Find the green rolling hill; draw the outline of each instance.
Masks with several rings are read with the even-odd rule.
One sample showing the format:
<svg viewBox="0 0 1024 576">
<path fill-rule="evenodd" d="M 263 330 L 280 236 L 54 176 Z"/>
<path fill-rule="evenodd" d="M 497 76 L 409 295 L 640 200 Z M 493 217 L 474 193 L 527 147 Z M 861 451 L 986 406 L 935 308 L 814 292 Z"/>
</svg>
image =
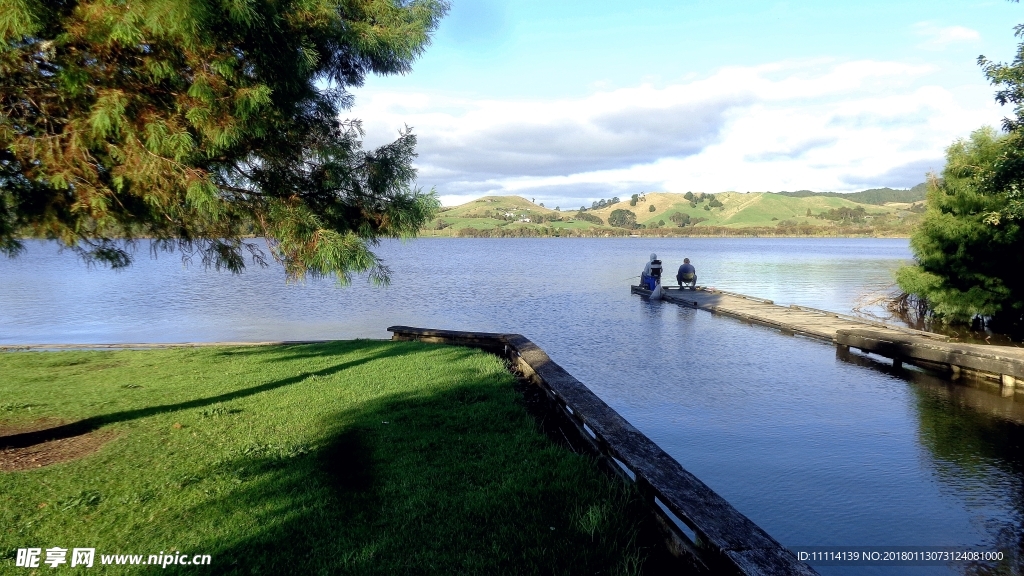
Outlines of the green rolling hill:
<svg viewBox="0 0 1024 576">
<path fill-rule="evenodd" d="M 849 194 L 802 192 L 782 193 L 756 192 L 747 193 L 729 192 L 689 195 L 665 192 L 645 193 L 632 206 L 629 199 L 597 209 L 559 211 L 539 205 L 519 196 L 488 196 L 457 206 L 443 209 L 436 219 L 421 232 L 426 236 L 577 236 L 641 234 L 684 235 L 855 235 L 908 236 L 924 211 L 923 185 L 910 190 L 878 189 Z M 635 225 L 612 226 L 613 212 L 626 209 L 635 216 Z"/>
</svg>

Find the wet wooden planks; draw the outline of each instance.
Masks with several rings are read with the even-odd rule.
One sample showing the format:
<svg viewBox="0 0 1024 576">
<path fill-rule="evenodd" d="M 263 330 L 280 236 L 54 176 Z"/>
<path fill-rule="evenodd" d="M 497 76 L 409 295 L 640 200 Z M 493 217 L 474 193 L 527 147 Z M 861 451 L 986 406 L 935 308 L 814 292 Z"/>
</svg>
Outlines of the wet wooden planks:
<svg viewBox="0 0 1024 576">
<path fill-rule="evenodd" d="M 695 290 L 670 288 L 663 288 L 663 300 L 775 328 L 787 333 L 800 334 L 832 342 L 845 349 L 854 348 L 893 359 L 894 366 L 898 367 L 904 362 L 948 368 L 955 377 L 964 369 L 991 376 L 1000 380 L 1004 395 L 1013 395 L 1018 380 L 1024 379 L 1024 349 L 1015 347 L 958 343 L 945 336 L 817 309 L 799 306 L 782 307 L 769 300 L 734 293 L 699 288 Z M 633 285 L 631 293 L 649 296 L 651 291 Z"/>
<path fill-rule="evenodd" d="M 707 289 L 685 290 L 667 288 L 662 290 L 664 300 L 778 328 L 785 331 L 804 334 L 834 342 L 838 330 L 865 329 L 876 329 L 880 334 L 905 335 L 912 334 L 917 336 L 945 340 L 946 337 L 919 331 L 888 326 L 877 322 L 870 322 L 826 311 L 803 307 L 786 307 L 777 305 L 769 300 Z M 647 290 L 634 286 L 633 293 L 649 295 Z"/>
</svg>

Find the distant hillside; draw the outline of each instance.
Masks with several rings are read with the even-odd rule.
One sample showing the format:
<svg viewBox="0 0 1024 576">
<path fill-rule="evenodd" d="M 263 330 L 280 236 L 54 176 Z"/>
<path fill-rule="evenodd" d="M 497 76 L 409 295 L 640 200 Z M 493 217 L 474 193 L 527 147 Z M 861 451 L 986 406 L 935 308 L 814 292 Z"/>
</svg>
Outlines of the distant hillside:
<svg viewBox="0 0 1024 576">
<path fill-rule="evenodd" d="M 613 203 L 602 201 L 594 204 L 595 208 L 584 210 L 556 210 L 539 205 L 519 196 L 490 196 L 445 209 L 420 232 L 425 236 L 520 237 L 527 236 L 592 236 L 655 235 L 832 236 L 836 235 L 909 236 L 924 213 L 923 185 L 910 190 L 877 189 L 848 194 L 803 192 L 779 193 L 756 192 L 688 193 L 653 192 Z"/>
<path fill-rule="evenodd" d="M 875 205 L 883 205 L 887 203 L 911 203 L 924 200 L 927 188 L 927 183 L 921 183 L 910 189 L 893 189 L 889 188 L 871 189 L 853 193 L 817 192 L 806 190 L 791 192 L 779 192 L 780 195 L 799 198 L 818 196 L 839 197 L 859 203 Z"/>
</svg>

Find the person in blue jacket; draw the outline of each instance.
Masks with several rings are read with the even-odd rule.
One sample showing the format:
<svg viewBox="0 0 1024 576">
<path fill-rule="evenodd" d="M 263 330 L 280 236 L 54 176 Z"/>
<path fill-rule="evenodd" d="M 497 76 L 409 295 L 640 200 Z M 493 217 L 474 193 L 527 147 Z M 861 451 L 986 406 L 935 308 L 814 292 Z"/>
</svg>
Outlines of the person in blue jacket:
<svg viewBox="0 0 1024 576">
<path fill-rule="evenodd" d="M 695 268 L 690 264 L 690 260 L 688 258 L 684 258 L 684 263 L 679 267 L 676 278 L 680 288 L 682 288 L 683 284 L 689 284 L 691 288 L 695 288 L 697 280 Z"/>
</svg>

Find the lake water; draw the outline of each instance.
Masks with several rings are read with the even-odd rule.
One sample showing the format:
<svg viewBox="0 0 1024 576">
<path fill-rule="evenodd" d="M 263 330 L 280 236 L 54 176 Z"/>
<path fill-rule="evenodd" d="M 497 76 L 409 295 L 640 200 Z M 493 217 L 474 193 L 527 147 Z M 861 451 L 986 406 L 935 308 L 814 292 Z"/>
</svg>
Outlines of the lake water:
<svg viewBox="0 0 1024 576">
<path fill-rule="evenodd" d="M 960 386 L 914 371 L 894 375 L 882 364 L 860 358 L 838 359 L 834 346 L 663 302 L 649 302 L 628 292 L 651 252 L 656 252 L 672 274 L 685 256 L 694 262 L 702 285 L 850 314 L 858 304 L 891 287 L 893 271 L 911 258 L 906 239 L 435 239 L 384 243 L 377 251 L 394 270 L 392 286 L 377 289 L 360 280 L 339 290 L 330 279 L 287 285 L 280 268 L 251 269 L 239 276 L 183 266 L 177 256 L 164 254 L 155 260 L 142 253 L 134 267 L 122 272 L 87 268 L 69 253 L 60 254 L 53 245 L 34 242 L 18 260 L 0 259 L 0 344 L 220 341 L 386 337 L 389 325 L 523 333 L 743 513 L 787 546 L 971 546 L 1002 550 L 1014 558 L 1001 566 L 899 567 L 816 567 L 823 574 L 899 574 L 1020 573 L 1024 506 L 1024 402 L 1001 398 L 995 390 Z"/>
</svg>

